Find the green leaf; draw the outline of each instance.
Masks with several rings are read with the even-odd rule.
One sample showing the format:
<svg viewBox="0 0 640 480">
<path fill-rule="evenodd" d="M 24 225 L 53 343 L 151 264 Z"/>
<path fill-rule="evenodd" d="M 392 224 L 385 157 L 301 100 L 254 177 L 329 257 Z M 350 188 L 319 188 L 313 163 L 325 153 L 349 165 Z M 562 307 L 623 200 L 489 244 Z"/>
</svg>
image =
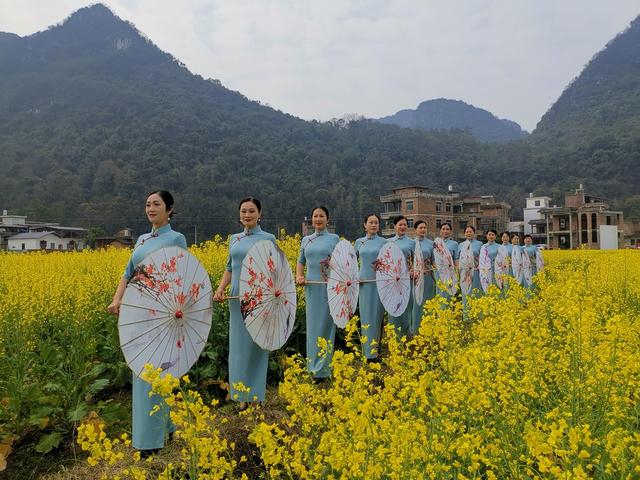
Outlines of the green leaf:
<svg viewBox="0 0 640 480">
<path fill-rule="evenodd" d="M 69 411 L 67 416 L 69 420 L 70 421 L 74 422 L 75 421 L 79 421 L 86 416 L 86 415 L 88 411 L 88 407 L 85 403 L 81 403 L 74 409 Z"/>
<path fill-rule="evenodd" d="M 95 380 L 89 387 L 87 391 L 91 394 L 95 394 L 99 392 L 105 388 L 110 384 L 109 379 L 103 378 Z"/>
<path fill-rule="evenodd" d="M 55 431 L 48 434 L 43 435 L 37 445 L 35 446 L 35 450 L 40 453 L 47 453 L 49 452 L 58 446 L 63 437 L 62 433 Z"/>
</svg>

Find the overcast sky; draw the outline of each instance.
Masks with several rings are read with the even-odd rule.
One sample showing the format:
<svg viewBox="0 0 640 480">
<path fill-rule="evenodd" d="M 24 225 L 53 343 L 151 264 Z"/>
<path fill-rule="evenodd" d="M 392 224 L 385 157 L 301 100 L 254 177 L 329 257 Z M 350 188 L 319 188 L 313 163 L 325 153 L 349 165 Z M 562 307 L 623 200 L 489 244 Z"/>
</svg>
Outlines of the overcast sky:
<svg viewBox="0 0 640 480">
<path fill-rule="evenodd" d="M 578 75 L 588 60 L 640 13 L 639 0 L 416 0 L 410 1 L 374 0 L 110 0 L 104 2 L 120 17 L 131 22 L 161 48 L 181 60 L 192 72 L 221 81 L 225 86 L 281 110 L 306 119 L 326 120 L 354 112 L 369 117 L 385 116 L 407 108 L 415 108 L 421 101 L 441 97 L 462 100 L 514 121 L 530 132 L 569 82 Z M 59 22 L 76 9 L 96 2 L 77 0 L 0 0 L 0 30 L 25 36 Z"/>
</svg>

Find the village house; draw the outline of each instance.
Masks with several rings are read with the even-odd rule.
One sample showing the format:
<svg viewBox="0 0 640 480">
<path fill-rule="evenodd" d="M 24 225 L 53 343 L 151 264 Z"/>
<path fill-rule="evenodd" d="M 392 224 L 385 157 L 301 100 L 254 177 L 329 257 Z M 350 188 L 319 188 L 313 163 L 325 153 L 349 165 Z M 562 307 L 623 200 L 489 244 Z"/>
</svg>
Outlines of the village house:
<svg viewBox="0 0 640 480">
<path fill-rule="evenodd" d="M 623 245 L 623 212 L 610 210 L 608 201 L 603 198 L 594 196 L 586 193 L 582 185 L 574 193 L 565 194 L 565 205 L 542 208 L 538 211 L 544 218 L 544 225 L 547 247 L 555 249 L 573 249 L 583 245 L 587 248 L 602 249 L 616 249 Z"/>
<path fill-rule="evenodd" d="M 12 251 L 51 250 L 80 250 L 85 247 L 86 229 L 79 227 L 70 227 L 62 226 L 58 223 L 28 221 L 26 216 L 20 215 L 10 215 L 5 209 L 0 217 L 0 249 Z"/>
<path fill-rule="evenodd" d="M 459 240 L 464 239 L 464 229 L 469 225 L 474 227 L 478 236 L 484 236 L 487 230 L 492 229 L 499 231 L 507 229 L 510 216 L 510 205 L 504 202 L 497 201 L 493 195 L 473 196 L 464 196 L 458 192 L 450 185 L 446 193 L 432 191 L 426 187 L 420 186 L 409 186 L 393 188 L 391 194 L 381 196 L 380 200 L 383 205 L 381 215 L 382 220 L 381 233 L 386 236 L 393 235 L 393 218 L 399 215 L 404 215 L 407 219 L 409 228 L 407 233 L 412 236 L 415 234 L 414 225 L 419 219 L 427 224 L 427 237 L 434 238 L 439 235 L 441 225 L 449 222 L 452 226 L 452 238 Z"/>
</svg>

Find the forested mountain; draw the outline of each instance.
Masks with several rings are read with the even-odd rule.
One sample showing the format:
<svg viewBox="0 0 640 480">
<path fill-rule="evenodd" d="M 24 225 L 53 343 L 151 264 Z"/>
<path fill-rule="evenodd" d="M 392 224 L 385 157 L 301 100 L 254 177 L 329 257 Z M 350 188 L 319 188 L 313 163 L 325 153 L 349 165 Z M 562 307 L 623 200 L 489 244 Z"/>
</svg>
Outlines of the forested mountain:
<svg viewBox="0 0 640 480">
<path fill-rule="evenodd" d="M 176 59 L 163 52 L 128 23 L 114 16 L 109 9 L 99 4 L 79 10 L 58 26 L 26 37 L 0 33 L 0 208 L 23 213 L 38 219 L 90 226 L 101 225 L 108 231 L 125 225 L 140 231 L 147 228 L 142 209 L 146 192 L 159 187 L 171 189 L 177 196 L 175 224 L 192 239 L 196 228 L 200 240 L 209 235 L 237 230 L 237 200 L 246 195 L 256 195 L 264 201 L 264 225 L 271 230 L 281 227 L 298 232 L 302 219 L 317 202 L 328 205 L 339 231 L 353 238 L 361 232 L 361 217 L 367 212 L 380 210 L 378 196 L 396 185 L 421 184 L 442 190 L 448 183 L 470 193 L 494 193 L 519 208 L 527 191 L 559 195 L 566 188 L 574 188 L 578 181 L 584 181 L 591 192 L 617 197 L 613 191 L 601 191 L 598 177 L 586 174 L 563 181 L 566 174 L 544 156 L 546 168 L 541 170 L 535 149 L 542 143 L 515 142 L 500 144 L 479 142 L 467 132 L 427 132 L 366 120 L 351 122 L 307 122 L 255 102 L 223 87 L 220 82 L 193 75 Z M 616 178 L 625 183 L 626 172 L 618 172 Z"/>
<path fill-rule="evenodd" d="M 618 204 L 629 212 L 640 216 L 640 118 L 640 16 L 631 22 L 630 26 L 607 44 L 606 48 L 595 55 L 579 76 L 570 83 L 555 103 L 540 121 L 530 139 L 542 171 L 548 171 L 543 180 L 550 183 L 557 172 L 568 172 L 570 179 L 585 178 L 592 179 L 589 184 L 598 184 L 598 194 L 627 199 Z"/>
<path fill-rule="evenodd" d="M 488 142 L 507 142 L 524 138 L 528 134 L 515 122 L 495 117 L 492 113 L 461 101 L 440 98 L 423 102 L 414 110 L 408 109 L 400 111 L 393 115 L 377 119 L 380 123 L 392 124 L 407 128 L 417 128 L 425 130 L 467 130 L 478 140 Z"/>
</svg>

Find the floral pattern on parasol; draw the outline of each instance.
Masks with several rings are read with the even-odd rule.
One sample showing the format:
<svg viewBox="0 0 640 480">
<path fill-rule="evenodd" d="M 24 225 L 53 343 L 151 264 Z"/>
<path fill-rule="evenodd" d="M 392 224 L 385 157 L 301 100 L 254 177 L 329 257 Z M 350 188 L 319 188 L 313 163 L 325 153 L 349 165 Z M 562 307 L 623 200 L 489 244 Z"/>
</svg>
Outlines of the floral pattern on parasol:
<svg viewBox="0 0 640 480">
<path fill-rule="evenodd" d="M 118 326 L 121 347 L 127 363 L 134 373 L 139 376 L 147 363 L 161 368 L 163 376 L 169 373 L 177 378 L 186 374 L 201 353 L 207 340 L 211 324 L 212 310 L 211 304 L 212 290 L 208 274 L 194 255 L 179 247 L 165 247 L 152 252 L 137 266 L 125 292 L 121 305 Z"/>
<path fill-rule="evenodd" d="M 247 330 L 256 344 L 266 350 L 272 351 L 281 347 L 289 337 L 294 327 L 296 308 L 296 291 L 292 273 L 285 255 L 272 241 L 262 240 L 255 243 L 248 251 L 243 261 L 240 277 L 239 294 L 240 306 Z"/>
<path fill-rule="evenodd" d="M 454 261 L 449 250 L 442 239 L 438 237 L 434 241 L 434 266 L 438 274 L 437 276 L 438 280 L 444 284 L 446 291 L 449 295 L 454 295 L 457 287 L 457 280 Z"/>
<path fill-rule="evenodd" d="M 495 278 L 497 286 L 501 289 L 504 287 L 505 281 L 509 274 L 510 258 L 507 246 L 505 245 L 500 245 L 497 252 L 494 264 L 494 270 Z"/>
<path fill-rule="evenodd" d="M 391 315 L 396 317 L 402 314 L 406 310 L 410 296 L 410 284 L 409 273 L 404 255 L 401 249 L 394 242 L 389 242 L 382 246 L 374 266 L 376 274 L 376 284 L 380 299 L 386 311 Z"/>
<path fill-rule="evenodd" d="M 470 294 L 473 286 L 473 275 L 476 267 L 471 241 L 466 240 L 461 244 L 460 249 L 459 263 L 460 287 L 462 292 L 465 296 Z"/>
<path fill-rule="evenodd" d="M 353 315 L 355 311 L 358 301 L 359 290 L 358 275 L 358 264 L 355 250 L 349 241 L 345 240 L 341 240 L 335 246 L 330 258 L 330 265 L 327 284 L 327 292 L 330 312 L 336 326 L 344 328 Z"/>
<path fill-rule="evenodd" d="M 482 288 L 485 293 L 488 293 L 490 285 L 492 284 L 492 263 L 487 246 L 483 245 L 480 250 L 479 261 L 479 273 L 480 281 Z"/>
<path fill-rule="evenodd" d="M 415 249 L 413 258 L 414 290 L 414 297 L 416 305 L 422 305 L 424 294 L 424 276 L 426 272 L 424 259 L 419 241 L 415 241 Z"/>
</svg>

